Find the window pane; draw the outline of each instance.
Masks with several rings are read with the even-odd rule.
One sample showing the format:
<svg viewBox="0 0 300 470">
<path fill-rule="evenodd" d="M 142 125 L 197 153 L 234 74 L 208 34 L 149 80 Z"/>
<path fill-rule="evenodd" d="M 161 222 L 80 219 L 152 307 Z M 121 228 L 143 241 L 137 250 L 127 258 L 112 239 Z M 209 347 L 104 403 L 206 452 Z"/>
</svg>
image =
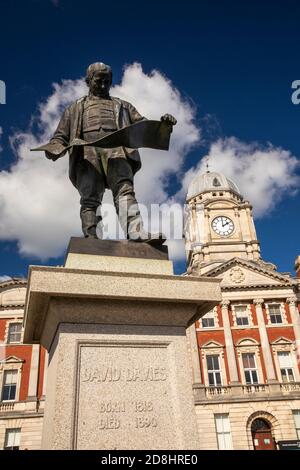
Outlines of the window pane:
<svg viewBox="0 0 300 470">
<path fill-rule="evenodd" d="M 209 370 L 213 370 L 213 367 L 212 356 L 208 356 L 210 355 L 206 356 L 207 364 L 208 371 Z"/>
<path fill-rule="evenodd" d="M 284 382 L 288 382 L 286 371 L 286 369 L 281 369 L 282 381 Z"/>
<path fill-rule="evenodd" d="M 13 370 L 9 371 L 5 371 L 4 374 L 4 383 L 5 385 L 16 384 L 17 380 L 17 371 Z"/>
<path fill-rule="evenodd" d="M 8 341 L 9 343 L 18 342 L 22 341 L 21 340 L 22 324 L 20 323 L 11 323 L 9 324 Z"/>
<path fill-rule="evenodd" d="M 213 360 L 213 366 L 214 370 L 219 370 L 219 357 L 217 355 L 213 355 L 215 356 L 212 356 Z"/>
<path fill-rule="evenodd" d="M 282 319 L 281 315 L 277 315 L 277 314 L 275 315 L 271 314 L 270 317 L 271 323 L 275 324 L 279 324 L 282 323 Z"/>
<path fill-rule="evenodd" d="M 207 361 L 207 366 L 208 370 L 219 370 L 219 356 L 217 355 L 208 355 L 207 357 L 206 355 Z"/>
<path fill-rule="evenodd" d="M 20 443 L 20 439 L 21 429 L 19 428 L 12 429 L 14 428 L 10 429 L 6 429 L 5 438 L 5 448 L 8 448 L 19 447 Z"/>
<path fill-rule="evenodd" d="M 210 386 L 214 386 L 215 384 L 214 378 L 214 374 L 212 373 L 208 373 L 209 385 Z"/>
<path fill-rule="evenodd" d="M 247 369 L 255 369 L 256 367 L 254 353 L 244 353 L 246 354 L 242 354 L 243 364 L 244 368 Z"/>
<path fill-rule="evenodd" d="M 258 377 L 257 372 L 258 371 L 255 370 L 251 371 L 252 375 L 252 382 L 253 384 L 257 384 L 258 382 Z"/>
<path fill-rule="evenodd" d="M 245 313 L 243 314 L 247 313 L 247 306 L 245 305 L 239 305 L 234 307 L 236 315 L 239 315 Z"/>
<path fill-rule="evenodd" d="M 16 385 L 10 385 L 8 386 L 4 386 L 3 389 L 2 400 L 14 400 L 16 395 Z"/>
<path fill-rule="evenodd" d="M 278 314 L 280 315 L 281 313 L 280 304 L 269 304 L 268 306 L 270 314 L 272 313 L 273 314 Z"/>
<path fill-rule="evenodd" d="M 225 446 L 224 449 L 228 450 L 232 449 L 231 435 L 230 433 L 226 433 L 225 435 L 224 433 L 224 442 Z"/>
<path fill-rule="evenodd" d="M 278 358 L 280 367 L 283 368 L 291 367 L 292 365 L 291 356 L 289 352 L 278 352 Z"/>
<path fill-rule="evenodd" d="M 216 372 L 215 375 L 216 381 L 216 385 L 222 385 L 221 378 L 221 374 L 218 372 Z"/>
<path fill-rule="evenodd" d="M 212 318 L 203 318 L 202 321 L 202 326 L 203 328 L 214 327 L 214 319 Z"/>
<path fill-rule="evenodd" d="M 232 447 L 231 435 L 230 428 L 229 415 L 227 414 L 215 414 L 215 423 L 218 442 L 218 447 L 220 450 L 231 449 Z"/>
<path fill-rule="evenodd" d="M 287 371 L 289 382 L 294 382 L 294 378 L 293 369 L 287 369 Z"/>
<path fill-rule="evenodd" d="M 224 420 L 226 420 L 227 415 L 221 414 L 215 414 L 215 417 L 216 429 L 218 433 L 223 433 L 223 424 Z"/>
<path fill-rule="evenodd" d="M 11 371 L 5 371 L 4 374 L 3 382 L 2 395 L 2 400 L 14 400 L 16 396 L 16 392 L 17 374 L 18 372 L 15 370 Z"/>
<path fill-rule="evenodd" d="M 245 378 L 246 384 L 251 384 L 251 380 L 250 371 L 245 371 Z"/>
</svg>

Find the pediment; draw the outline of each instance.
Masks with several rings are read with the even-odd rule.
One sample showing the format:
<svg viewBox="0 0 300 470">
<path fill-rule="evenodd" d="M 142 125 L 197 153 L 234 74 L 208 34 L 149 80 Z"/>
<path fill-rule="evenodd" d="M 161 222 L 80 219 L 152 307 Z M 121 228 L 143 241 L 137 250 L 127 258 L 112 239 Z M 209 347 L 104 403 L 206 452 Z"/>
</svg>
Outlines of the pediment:
<svg viewBox="0 0 300 470">
<path fill-rule="evenodd" d="M 0 363 L 1 364 L 6 364 L 23 363 L 24 361 L 24 359 L 21 359 L 15 356 L 8 356 L 10 357 L 5 357 L 7 358 L 1 360 Z"/>
<path fill-rule="evenodd" d="M 278 338 L 270 344 L 274 345 L 272 346 L 277 345 L 289 345 L 293 344 L 293 341 L 289 339 L 284 337 L 279 337 L 281 338 Z"/>
<path fill-rule="evenodd" d="M 225 347 L 221 344 L 215 341 L 210 341 L 208 342 L 203 345 L 202 344 L 202 348 L 221 348 Z"/>
<path fill-rule="evenodd" d="M 292 278 L 277 272 L 277 271 L 266 268 L 260 264 L 236 258 L 235 258 L 218 266 L 205 274 L 207 276 L 222 279 L 221 283 L 221 287 L 237 287 L 235 288 L 244 287 L 267 286 L 278 286 L 295 284 L 295 282 Z"/>
<path fill-rule="evenodd" d="M 241 347 L 258 346 L 259 344 L 255 339 L 251 338 L 243 338 L 237 342 L 237 346 Z"/>
</svg>

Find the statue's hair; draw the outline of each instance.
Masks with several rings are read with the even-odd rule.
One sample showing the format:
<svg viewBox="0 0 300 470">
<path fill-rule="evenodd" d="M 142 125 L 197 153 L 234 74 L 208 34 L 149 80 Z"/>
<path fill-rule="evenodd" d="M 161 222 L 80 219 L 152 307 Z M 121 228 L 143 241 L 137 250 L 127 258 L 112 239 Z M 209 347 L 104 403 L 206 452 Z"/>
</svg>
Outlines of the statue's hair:
<svg viewBox="0 0 300 470">
<path fill-rule="evenodd" d="M 90 64 L 87 69 L 86 74 L 86 83 L 88 84 L 91 79 L 95 73 L 96 71 L 100 71 L 104 73 L 106 73 L 110 76 L 110 80 L 112 80 L 112 70 L 110 66 L 105 64 L 101 62 L 95 62 L 97 63 Z"/>
</svg>

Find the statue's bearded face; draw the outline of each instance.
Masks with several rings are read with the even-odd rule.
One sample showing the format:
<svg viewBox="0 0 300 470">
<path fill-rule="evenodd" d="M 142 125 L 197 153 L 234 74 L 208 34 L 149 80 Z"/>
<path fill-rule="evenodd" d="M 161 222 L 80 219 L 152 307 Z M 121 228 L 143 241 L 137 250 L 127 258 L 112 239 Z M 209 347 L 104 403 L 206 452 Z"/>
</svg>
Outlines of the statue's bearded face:
<svg viewBox="0 0 300 470">
<path fill-rule="evenodd" d="M 109 91 L 111 84 L 111 78 L 109 74 L 108 73 L 104 73 L 100 71 L 96 71 L 90 79 L 89 82 L 89 88 L 92 94 L 98 96 L 104 97 L 109 96 Z"/>
</svg>

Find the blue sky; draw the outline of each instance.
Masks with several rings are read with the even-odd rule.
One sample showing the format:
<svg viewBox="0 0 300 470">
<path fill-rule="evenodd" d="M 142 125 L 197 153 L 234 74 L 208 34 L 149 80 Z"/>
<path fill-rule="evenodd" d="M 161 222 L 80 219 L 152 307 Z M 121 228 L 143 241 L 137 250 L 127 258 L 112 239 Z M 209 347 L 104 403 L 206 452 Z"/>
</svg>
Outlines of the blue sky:
<svg viewBox="0 0 300 470">
<path fill-rule="evenodd" d="M 7 88 L 7 105 L 0 105 L 0 125 L 2 129 L 0 161 L 0 170 L 9 171 L 17 158 L 9 144 L 9 137 L 18 130 L 26 130 L 32 116 L 53 91 L 52 82 L 60 83 L 62 79 L 76 80 L 83 76 L 88 63 L 101 60 L 113 66 L 115 84 L 121 83 L 124 65 L 140 62 L 146 75 L 156 68 L 170 80 L 183 97 L 195 107 L 195 124 L 201 128 L 202 140 L 190 150 L 184 161 L 183 171 L 195 167 L 216 140 L 232 136 L 247 144 L 256 142 L 263 147 L 270 143 L 275 147 L 288 151 L 299 160 L 300 154 L 299 125 L 300 107 L 291 103 L 292 81 L 300 78 L 300 69 L 298 57 L 300 5 L 297 1 L 254 1 L 248 2 L 212 1 L 158 2 L 116 1 L 107 3 L 96 1 L 46 0 L 0 1 L 0 79 L 5 81 Z M 261 244 L 263 258 L 276 264 L 280 271 L 293 271 L 294 258 L 300 253 L 299 244 L 300 219 L 299 214 L 300 196 L 293 186 L 283 191 L 279 188 L 280 200 L 256 220 L 257 234 Z M 26 276 L 29 264 L 62 265 L 63 257 L 44 260 L 18 254 L 18 242 L 9 233 L 5 237 L 5 226 L 0 222 L 0 275 Z M 169 180 L 168 191 L 170 195 L 180 190 L 181 180 L 172 174 Z M 184 261 L 176 262 L 176 272 L 184 272 Z M 18 197 L 22 200 L 22 190 L 17 188 Z M 293 177 L 299 169 L 295 168 L 291 172 Z"/>
</svg>

